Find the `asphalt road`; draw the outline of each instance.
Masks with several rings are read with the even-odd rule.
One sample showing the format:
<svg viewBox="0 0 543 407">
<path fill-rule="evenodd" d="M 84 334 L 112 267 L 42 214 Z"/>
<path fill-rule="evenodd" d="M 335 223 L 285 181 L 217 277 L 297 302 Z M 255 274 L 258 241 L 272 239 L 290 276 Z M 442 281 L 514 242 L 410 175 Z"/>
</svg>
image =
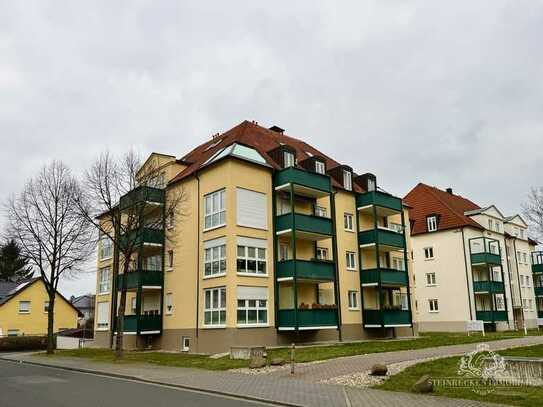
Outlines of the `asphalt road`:
<svg viewBox="0 0 543 407">
<path fill-rule="evenodd" d="M 161 407 L 224 406 L 258 407 L 270 405 L 243 400 L 133 381 L 31 365 L 21 364 L 0 360 L 0 407 L 103 407 L 108 406 L 122 407 L 126 406 L 135 407 Z"/>
</svg>

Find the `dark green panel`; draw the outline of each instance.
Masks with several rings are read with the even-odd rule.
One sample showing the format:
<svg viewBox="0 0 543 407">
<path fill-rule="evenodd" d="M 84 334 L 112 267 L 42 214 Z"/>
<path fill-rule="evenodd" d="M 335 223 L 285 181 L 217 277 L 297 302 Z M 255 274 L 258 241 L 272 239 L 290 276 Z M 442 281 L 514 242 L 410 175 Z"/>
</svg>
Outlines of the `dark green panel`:
<svg viewBox="0 0 543 407">
<path fill-rule="evenodd" d="M 501 259 L 500 255 L 496 254 L 488 253 L 478 253 L 474 254 L 471 254 L 471 263 L 474 264 L 488 264 L 501 265 Z"/>
<path fill-rule="evenodd" d="M 337 308 L 332 309 L 297 309 L 298 319 L 298 326 L 307 328 L 314 327 L 338 326 Z M 278 318 L 279 328 L 290 328 L 295 327 L 295 309 L 289 309 L 287 310 L 278 310 Z"/>
<path fill-rule="evenodd" d="M 386 325 L 410 325 L 410 311 L 406 310 L 363 310 L 363 325 L 377 325 L 381 326 Z"/>
<path fill-rule="evenodd" d="M 296 230 L 325 235 L 332 235 L 332 223 L 331 219 L 322 217 L 302 214 L 295 214 Z M 285 230 L 293 229 L 292 220 L 292 214 L 284 214 L 276 217 L 276 231 L 279 232 Z"/>
<path fill-rule="evenodd" d="M 158 229 L 144 228 L 140 231 L 133 231 L 128 234 L 128 237 L 122 235 L 120 243 L 121 245 L 128 244 L 132 243 L 133 246 L 138 246 L 142 244 L 148 244 L 163 245 L 165 238 L 163 229 Z M 125 239 L 129 240 L 126 242 L 123 240 Z"/>
<path fill-rule="evenodd" d="M 508 321 L 507 312 L 505 311 L 476 311 L 476 316 L 477 320 L 482 320 L 485 322 L 506 321 Z"/>
<path fill-rule="evenodd" d="M 289 260 L 277 262 L 277 269 L 276 267 L 277 278 L 294 277 L 294 266 L 296 265 L 297 278 L 324 280 L 334 280 L 335 278 L 334 262 L 330 261 L 312 260 Z"/>
<path fill-rule="evenodd" d="M 379 229 L 370 230 L 359 232 L 359 245 L 376 244 L 401 248 L 404 248 L 404 238 L 402 234 L 391 231 Z"/>
<path fill-rule="evenodd" d="M 137 271 L 130 272 L 126 274 L 120 274 L 118 277 L 118 289 L 120 290 L 122 286 L 122 282 L 126 277 L 126 288 L 129 289 L 136 288 L 141 285 L 142 286 L 163 286 L 163 271 L 153 271 L 141 270 Z"/>
<path fill-rule="evenodd" d="M 505 292 L 504 284 L 503 282 L 493 281 L 475 281 L 473 282 L 474 292 L 478 292 L 503 293 Z"/>
<path fill-rule="evenodd" d="M 379 283 L 380 278 L 381 283 L 387 285 L 406 286 L 408 283 L 408 277 L 407 272 L 386 268 L 382 268 L 378 269 L 369 269 L 361 271 L 361 284 L 372 284 Z"/>
<path fill-rule="evenodd" d="M 163 204 L 165 199 L 165 191 L 162 189 L 145 186 L 141 186 L 134 189 L 121 197 L 119 202 L 120 210 L 123 210 L 133 205 L 145 202 L 156 204 Z"/>
<path fill-rule="evenodd" d="M 279 186 L 291 183 L 299 185 L 329 193 L 331 192 L 331 182 L 329 176 L 308 171 L 292 167 L 287 168 L 277 172 L 274 177 L 274 186 Z"/>
<path fill-rule="evenodd" d="M 534 264 L 533 263 L 532 268 L 533 273 L 543 273 L 543 264 Z"/>
<path fill-rule="evenodd" d="M 534 289 L 536 297 L 537 296 L 543 296 L 543 287 L 536 287 Z"/>
<path fill-rule="evenodd" d="M 371 191 L 373 192 L 368 192 L 357 195 L 357 208 L 374 205 L 398 211 L 402 211 L 402 200 L 394 196 L 378 191 Z"/>
</svg>

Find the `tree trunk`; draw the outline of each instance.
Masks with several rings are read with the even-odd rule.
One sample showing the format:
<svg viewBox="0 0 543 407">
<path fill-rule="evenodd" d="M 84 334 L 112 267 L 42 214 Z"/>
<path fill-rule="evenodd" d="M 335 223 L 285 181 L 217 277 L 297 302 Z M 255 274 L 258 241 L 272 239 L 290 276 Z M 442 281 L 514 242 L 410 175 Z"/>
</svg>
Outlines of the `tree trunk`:
<svg viewBox="0 0 543 407">
<path fill-rule="evenodd" d="M 55 295 L 54 291 L 53 294 L 49 293 L 48 321 L 47 336 L 47 354 L 53 354 L 55 349 L 54 325 L 54 315 Z"/>
<path fill-rule="evenodd" d="M 124 319 L 126 304 L 126 280 L 124 277 L 120 286 L 120 297 L 118 310 L 117 314 L 116 329 L 117 332 L 116 337 L 116 350 L 115 355 L 116 359 L 121 359 L 123 356 L 123 350 L 124 328 Z M 126 256 L 123 266 L 123 273 L 125 276 L 128 271 L 130 263 L 130 258 L 126 259 Z M 116 296 L 116 293 L 112 294 Z"/>
</svg>

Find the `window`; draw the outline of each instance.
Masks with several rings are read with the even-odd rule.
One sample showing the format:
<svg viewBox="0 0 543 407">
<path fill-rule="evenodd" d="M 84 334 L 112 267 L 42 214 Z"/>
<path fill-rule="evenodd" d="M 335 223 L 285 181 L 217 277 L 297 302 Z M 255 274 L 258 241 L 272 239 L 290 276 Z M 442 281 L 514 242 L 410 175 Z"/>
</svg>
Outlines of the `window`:
<svg viewBox="0 0 543 407">
<path fill-rule="evenodd" d="M 325 174 L 326 170 L 326 167 L 324 162 L 320 161 L 316 160 L 318 161 L 315 161 L 315 172 L 319 173 L 320 174 Z"/>
<path fill-rule="evenodd" d="M 501 224 L 497 221 L 495 221 L 495 223 L 496 231 L 499 232 L 501 231 Z"/>
<path fill-rule="evenodd" d="M 289 245 L 284 243 L 280 243 L 279 248 L 279 260 L 281 261 L 285 261 L 289 259 Z"/>
<path fill-rule="evenodd" d="M 505 311 L 505 303 L 504 294 L 496 294 L 495 297 L 496 310 L 499 311 Z"/>
<path fill-rule="evenodd" d="M 108 236 L 105 235 L 101 237 L 100 241 L 100 245 L 99 256 L 100 260 L 105 260 L 111 258 L 113 253 L 113 244 L 111 240 Z"/>
<path fill-rule="evenodd" d="M 439 310 L 438 300 L 436 299 L 430 299 L 428 300 L 429 304 L 429 312 L 438 312 Z"/>
<path fill-rule="evenodd" d="M 406 311 L 409 310 L 409 298 L 407 294 L 408 293 L 401 293 L 400 299 L 401 309 L 402 310 Z"/>
<path fill-rule="evenodd" d="M 96 310 L 97 318 L 97 329 L 101 329 L 103 330 L 108 328 L 109 324 L 109 302 L 98 302 L 97 305 L 97 312 Z"/>
<path fill-rule="evenodd" d="M 267 274 L 266 261 L 266 249 L 264 248 L 237 245 L 237 273 L 243 273 L 265 275 Z"/>
<path fill-rule="evenodd" d="M 18 336 L 19 334 L 19 329 L 8 329 L 7 335 L 10 336 Z"/>
<path fill-rule="evenodd" d="M 267 230 L 267 219 L 268 221 L 267 211 L 268 207 L 267 202 L 267 194 L 242 188 L 237 188 L 236 192 L 237 224 L 240 226 Z"/>
<path fill-rule="evenodd" d="M 316 256 L 318 260 L 327 260 L 328 258 L 328 249 L 326 248 L 317 247 L 316 252 Z"/>
<path fill-rule="evenodd" d="M 358 309 L 358 295 L 357 291 L 348 291 L 348 305 L 349 309 L 354 310 Z"/>
<path fill-rule="evenodd" d="M 431 273 L 426 273 L 427 285 L 428 286 L 435 286 L 436 284 L 436 277 L 435 272 L 429 272 Z"/>
<path fill-rule="evenodd" d="M 44 313 L 48 313 L 49 309 L 49 301 L 45 300 L 47 301 L 44 301 L 44 307 L 43 309 Z"/>
<path fill-rule="evenodd" d="M 110 288 L 110 267 L 106 267 L 99 270 L 99 282 L 98 293 L 100 294 L 104 294 L 109 292 Z"/>
<path fill-rule="evenodd" d="M 267 287 L 260 287 L 238 286 L 237 289 L 237 324 L 241 326 L 268 326 L 268 312 Z"/>
<path fill-rule="evenodd" d="M 182 346 L 181 350 L 184 352 L 188 352 L 190 349 L 190 337 L 184 336 L 182 338 Z"/>
<path fill-rule="evenodd" d="M 527 254 L 525 251 L 523 254 L 523 259 L 525 264 L 528 264 Z"/>
<path fill-rule="evenodd" d="M 165 297 L 165 311 L 166 315 L 172 315 L 173 313 L 173 294 L 171 293 L 167 293 Z"/>
<path fill-rule="evenodd" d="M 327 211 L 326 207 L 319 206 L 315 206 L 315 216 L 323 217 L 327 217 Z"/>
<path fill-rule="evenodd" d="M 161 271 L 162 269 L 162 256 L 160 255 L 154 255 L 152 256 L 148 256 L 142 259 L 143 267 L 146 271 Z M 134 270 L 137 266 L 137 264 L 134 268 Z"/>
<path fill-rule="evenodd" d="M 430 216 L 428 217 L 427 218 L 427 231 L 430 232 L 437 231 L 437 217 L 435 216 Z"/>
<path fill-rule="evenodd" d="M 347 170 L 343 170 L 343 184 L 344 188 L 348 190 L 352 190 L 352 174 L 351 172 Z"/>
<path fill-rule="evenodd" d="M 204 326 L 224 326 L 226 322 L 226 288 L 224 287 L 209 289 L 204 290 L 205 297 L 204 308 Z"/>
<path fill-rule="evenodd" d="M 356 270 L 356 266 L 355 253 L 353 252 L 348 252 L 350 251 L 346 252 L 346 261 L 347 269 L 352 270 Z"/>
<path fill-rule="evenodd" d="M 353 221 L 353 215 L 348 213 L 344 213 L 344 229 L 348 231 L 352 231 L 354 230 Z"/>
<path fill-rule="evenodd" d="M 389 224 L 389 228 L 393 230 L 398 233 L 403 233 L 403 226 L 401 224 L 392 222 Z"/>
<path fill-rule="evenodd" d="M 19 301 L 19 313 L 23 314 L 27 314 L 30 313 L 30 301 Z"/>
<path fill-rule="evenodd" d="M 531 287 L 531 280 L 529 276 L 524 277 L 526 278 L 526 285 L 527 287 Z"/>
<path fill-rule="evenodd" d="M 524 230 L 522 229 L 520 229 L 520 236 L 523 240 L 524 238 Z"/>
<path fill-rule="evenodd" d="M 434 254 L 433 247 L 426 247 L 428 248 L 424 248 L 424 251 L 425 259 L 432 259 L 434 258 Z"/>
<path fill-rule="evenodd" d="M 492 219 L 488 219 L 488 229 L 491 230 L 493 229 L 493 221 Z"/>
<path fill-rule="evenodd" d="M 131 312 L 134 314 L 136 314 L 137 310 L 137 298 L 135 297 L 134 296 L 131 300 Z"/>
<path fill-rule="evenodd" d="M 405 263 L 403 258 L 396 257 L 392 257 L 392 268 L 396 270 L 403 271 L 405 271 Z"/>
<path fill-rule="evenodd" d="M 224 226 L 226 222 L 225 199 L 225 189 L 209 194 L 204 197 L 205 214 L 204 219 L 204 230 Z"/>
<path fill-rule="evenodd" d="M 284 168 L 291 167 L 292 167 L 295 165 L 295 161 L 294 154 L 290 152 L 285 151 L 283 154 L 284 164 Z"/>
<path fill-rule="evenodd" d="M 221 244 L 205 248 L 204 269 L 204 277 L 226 274 L 226 244 Z"/>
<path fill-rule="evenodd" d="M 173 250 L 169 250 L 168 253 L 168 269 L 171 270 L 173 269 L 174 265 L 174 254 Z"/>
</svg>

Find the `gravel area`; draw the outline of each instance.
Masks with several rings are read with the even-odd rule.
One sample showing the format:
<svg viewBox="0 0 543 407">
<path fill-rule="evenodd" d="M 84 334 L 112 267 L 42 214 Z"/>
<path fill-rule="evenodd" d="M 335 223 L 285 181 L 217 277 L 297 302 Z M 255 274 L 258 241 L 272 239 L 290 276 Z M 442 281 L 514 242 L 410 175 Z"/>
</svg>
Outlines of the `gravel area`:
<svg viewBox="0 0 543 407">
<path fill-rule="evenodd" d="M 430 357 L 432 358 L 416 359 L 387 365 L 388 371 L 386 376 L 374 376 L 370 375 L 370 370 L 331 378 L 329 379 L 321 380 L 320 383 L 327 384 L 331 384 L 356 387 L 372 387 L 381 384 L 392 376 L 397 374 L 407 368 L 416 364 L 433 360 L 440 359 L 437 357 Z"/>
</svg>

